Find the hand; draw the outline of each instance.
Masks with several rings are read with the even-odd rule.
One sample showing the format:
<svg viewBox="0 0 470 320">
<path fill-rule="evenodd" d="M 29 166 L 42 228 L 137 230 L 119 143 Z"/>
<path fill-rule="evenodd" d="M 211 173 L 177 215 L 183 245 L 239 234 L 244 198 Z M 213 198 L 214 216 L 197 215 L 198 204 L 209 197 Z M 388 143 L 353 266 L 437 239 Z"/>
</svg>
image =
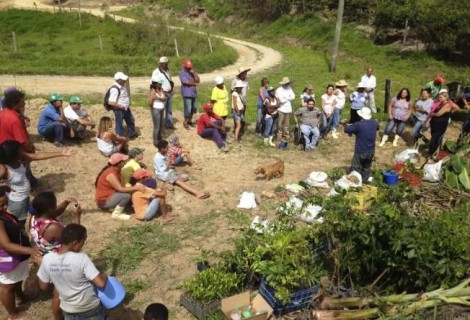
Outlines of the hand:
<svg viewBox="0 0 470 320">
<path fill-rule="evenodd" d="M 66 148 L 62 150 L 62 156 L 64 157 L 68 157 L 73 156 L 77 154 L 77 151 L 73 149 L 67 148 Z"/>
<path fill-rule="evenodd" d="M 78 217 L 81 216 L 82 212 L 82 210 L 80 204 L 77 202 L 75 202 L 73 207 L 72 212 L 74 217 Z"/>
<path fill-rule="evenodd" d="M 31 248 L 31 259 L 35 264 L 40 265 L 42 261 L 43 256 L 44 254 L 43 249 L 42 249 L 38 247 L 34 247 L 36 248 Z"/>
<path fill-rule="evenodd" d="M 78 203 L 78 200 L 76 198 L 72 197 L 68 198 L 64 201 L 66 201 L 70 204 L 71 203 Z"/>
<path fill-rule="evenodd" d="M 389 120 L 393 120 L 393 116 L 389 115 L 388 118 Z"/>
</svg>

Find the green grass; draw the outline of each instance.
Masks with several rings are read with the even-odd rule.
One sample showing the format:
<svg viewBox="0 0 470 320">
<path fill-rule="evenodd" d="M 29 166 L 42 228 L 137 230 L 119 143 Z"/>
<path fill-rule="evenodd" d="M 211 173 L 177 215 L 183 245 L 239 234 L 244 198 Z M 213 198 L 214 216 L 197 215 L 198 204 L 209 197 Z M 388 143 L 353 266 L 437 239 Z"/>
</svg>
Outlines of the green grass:
<svg viewBox="0 0 470 320">
<path fill-rule="evenodd" d="M 132 24 L 114 21 L 111 17 L 101 18 L 82 13 L 82 26 L 80 27 L 77 13 L 51 13 L 13 9 L 0 12 L 0 61 L 0 73 L 19 74 L 101 75 L 109 75 L 128 66 L 130 74 L 136 76 L 149 75 L 156 65 L 156 57 L 164 55 L 170 57 L 170 70 L 179 70 L 182 60 L 189 56 L 200 72 L 207 72 L 234 62 L 237 57 L 236 51 L 217 39 L 212 39 L 214 52 L 210 53 L 207 37 L 186 31 L 170 30 L 169 36 L 165 25 L 157 19 L 151 19 L 156 26 L 152 26 L 142 23 Z M 19 52 L 15 54 L 12 39 L 12 32 L 16 33 L 19 48 Z M 177 38 L 180 57 L 175 58 L 174 38 Z M 100 49 L 99 35 L 103 43 L 103 54 Z"/>
</svg>

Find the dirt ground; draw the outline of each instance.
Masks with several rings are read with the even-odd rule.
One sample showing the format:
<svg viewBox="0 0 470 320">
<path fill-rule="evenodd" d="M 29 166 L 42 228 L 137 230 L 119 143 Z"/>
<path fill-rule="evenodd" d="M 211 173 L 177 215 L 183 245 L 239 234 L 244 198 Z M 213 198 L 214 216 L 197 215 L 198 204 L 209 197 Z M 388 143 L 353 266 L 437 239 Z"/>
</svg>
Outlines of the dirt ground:
<svg viewBox="0 0 470 320">
<path fill-rule="evenodd" d="M 190 150 L 195 161 L 202 167 L 201 171 L 186 167 L 178 169 L 189 174 L 190 184 L 211 193 L 211 197 L 206 200 L 199 200 L 178 188 L 167 196 L 174 214 L 180 215 L 175 223 L 162 226 L 165 232 L 180 236 L 181 242 L 180 249 L 165 256 L 159 261 L 145 259 L 135 271 L 122 275 L 121 280 L 138 279 L 148 284 L 148 288 L 140 291 L 124 306 L 112 312 L 113 319 L 141 319 L 141 312 L 149 302 L 160 301 L 168 305 L 172 312 L 172 319 L 191 319 L 190 315 L 178 303 L 181 283 L 195 272 L 195 259 L 200 246 L 218 251 L 231 247 L 238 228 L 233 228 L 233 220 L 225 213 L 236 208 L 240 196 L 243 191 L 253 191 L 259 195 L 264 191 L 273 191 L 280 184 L 292 183 L 304 179 L 311 171 L 324 170 L 340 167 L 348 167 L 353 153 L 354 138 L 341 133 L 338 140 L 325 140 L 316 152 L 302 152 L 291 143 L 286 150 L 264 147 L 261 141 L 252 134 L 246 136 L 240 145 L 230 145 L 231 151 L 225 154 L 220 152 L 212 141 L 202 139 L 196 134 L 195 129 L 187 130 L 182 127 L 182 114 L 176 113 L 176 132 L 185 148 Z M 89 140 L 73 147 L 78 154 L 70 158 L 61 158 L 32 163 L 32 170 L 40 179 L 40 184 L 36 192 L 53 189 L 57 194 L 59 201 L 69 197 L 76 197 L 82 205 L 84 212 L 82 222 L 88 229 L 88 243 L 85 249 L 94 259 L 99 259 L 99 253 L 109 242 L 110 235 L 124 225 L 136 226 L 143 223 L 132 219 L 126 222 L 111 219 L 110 214 L 98 210 L 94 202 L 94 182 L 97 174 L 107 161 L 97 150 L 96 142 Z M 152 144 L 152 125 L 148 110 L 136 107 L 133 111 L 139 131 L 143 134 L 131 143 L 131 147 L 138 146 L 146 148 L 144 162 L 151 167 L 153 157 L 156 151 Z M 27 101 L 26 114 L 33 120 L 29 131 L 39 151 L 50 151 L 57 150 L 51 143 L 42 140 L 37 134 L 36 126 L 39 113 L 46 102 L 43 98 Z M 260 164 L 274 162 L 276 156 L 285 162 L 285 175 L 267 182 L 255 179 L 253 169 Z M 28 307 L 29 319 L 50 319 L 50 302 L 46 300 L 36 301 Z M 377 152 L 376 166 L 382 167 L 390 164 L 393 153 L 405 147 L 404 142 L 400 141 L 400 148 L 392 148 L 391 142 Z M 250 219 L 257 214 L 267 215 L 272 214 L 273 203 L 282 199 L 263 200 L 259 209 L 241 213 Z M 86 107 L 95 120 L 108 114 L 100 104 Z M 33 279 L 28 286 L 28 291 L 37 294 Z M 0 318 L 5 318 L 4 309 L 0 308 Z M 451 128 L 451 135 L 455 135 L 456 128 Z"/>
</svg>

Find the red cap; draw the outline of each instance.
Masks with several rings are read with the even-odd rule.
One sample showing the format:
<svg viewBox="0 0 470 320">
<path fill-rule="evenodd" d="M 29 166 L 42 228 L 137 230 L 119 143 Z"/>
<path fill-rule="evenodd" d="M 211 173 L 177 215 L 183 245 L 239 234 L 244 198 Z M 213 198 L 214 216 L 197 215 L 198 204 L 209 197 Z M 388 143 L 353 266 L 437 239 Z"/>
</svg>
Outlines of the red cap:
<svg viewBox="0 0 470 320">
<path fill-rule="evenodd" d="M 435 77 L 434 82 L 437 84 L 442 84 L 444 82 L 444 78 L 441 76 L 439 75 Z"/>
<path fill-rule="evenodd" d="M 140 180 L 144 178 L 145 177 L 150 177 L 152 176 L 152 172 L 148 170 L 142 169 L 137 169 L 133 174 L 133 178 L 137 179 L 135 180 Z"/>
<path fill-rule="evenodd" d="M 185 59 L 184 61 L 183 59 L 183 66 L 186 68 L 191 68 L 193 67 L 192 63 L 189 59 Z"/>
<path fill-rule="evenodd" d="M 115 165 L 119 163 L 128 159 L 128 156 L 124 154 L 120 153 L 115 153 L 111 155 L 108 161 L 109 164 L 111 165 Z"/>
<path fill-rule="evenodd" d="M 206 103 L 203 105 L 203 109 L 206 111 L 212 110 L 213 109 L 213 105 L 210 103 Z"/>
</svg>

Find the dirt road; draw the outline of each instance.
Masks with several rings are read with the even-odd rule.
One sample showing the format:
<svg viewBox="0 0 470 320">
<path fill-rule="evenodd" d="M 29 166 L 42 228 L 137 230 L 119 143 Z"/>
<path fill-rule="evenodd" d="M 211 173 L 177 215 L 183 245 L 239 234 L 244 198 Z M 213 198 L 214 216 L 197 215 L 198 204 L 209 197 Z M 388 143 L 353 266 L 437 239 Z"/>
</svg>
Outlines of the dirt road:
<svg viewBox="0 0 470 320">
<path fill-rule="evenodd" d="M 27 75 L 2 75 L 0 78 L 0 87 L 12 85 L 17 85 L 30 94 L 45 94 L 50 93 L 51 88 L 63 94 L 103 93 L 112 81 L 111 77 L 69 76 Z M 223 39 L 226 44 L 234 48 L 238 54 L 238 59 L 234 64 L 212 71 L 211 73 L 201 74 L 200 77 L 203 83 L 210 82 L 214 79 L 215 75 L 220 75 L 227 79 L 232 79 L 237 72 L 238 68 L 242 66 L 250 68 L 252 74 L 258 73 L 271 68 L 280 63 L 282 59 L 282 55 L 277 51 L 265 46 L 249 42 L 221 36 L 213 36 Z M 12 0 L 3 4 L 3 6 L 9 6 L 19 8 L 44 10 L 45 11 L 53 11 L 52 7 L 38 1 L 30 0 Z M 151 73 L 155 66 L 149 66 L 149 77 L 131 77 L 131 91 L 135 93 L 147 91 Z M 104 12 L 97 8 L 87 8 L 82 10 L 97 16 L 104 16 Z M 116 19 L 132 23 L 134 19 L 126 18 L 117 16 Z M 178 77 L 173 77 L 173 80 L 178 87 L 180 82 Z M 113 11 L 121 9 L 124 7 L 112 7 Z M 173 70 L 173 74 L 176 74 L 177 70 Z"/>
</svg>

